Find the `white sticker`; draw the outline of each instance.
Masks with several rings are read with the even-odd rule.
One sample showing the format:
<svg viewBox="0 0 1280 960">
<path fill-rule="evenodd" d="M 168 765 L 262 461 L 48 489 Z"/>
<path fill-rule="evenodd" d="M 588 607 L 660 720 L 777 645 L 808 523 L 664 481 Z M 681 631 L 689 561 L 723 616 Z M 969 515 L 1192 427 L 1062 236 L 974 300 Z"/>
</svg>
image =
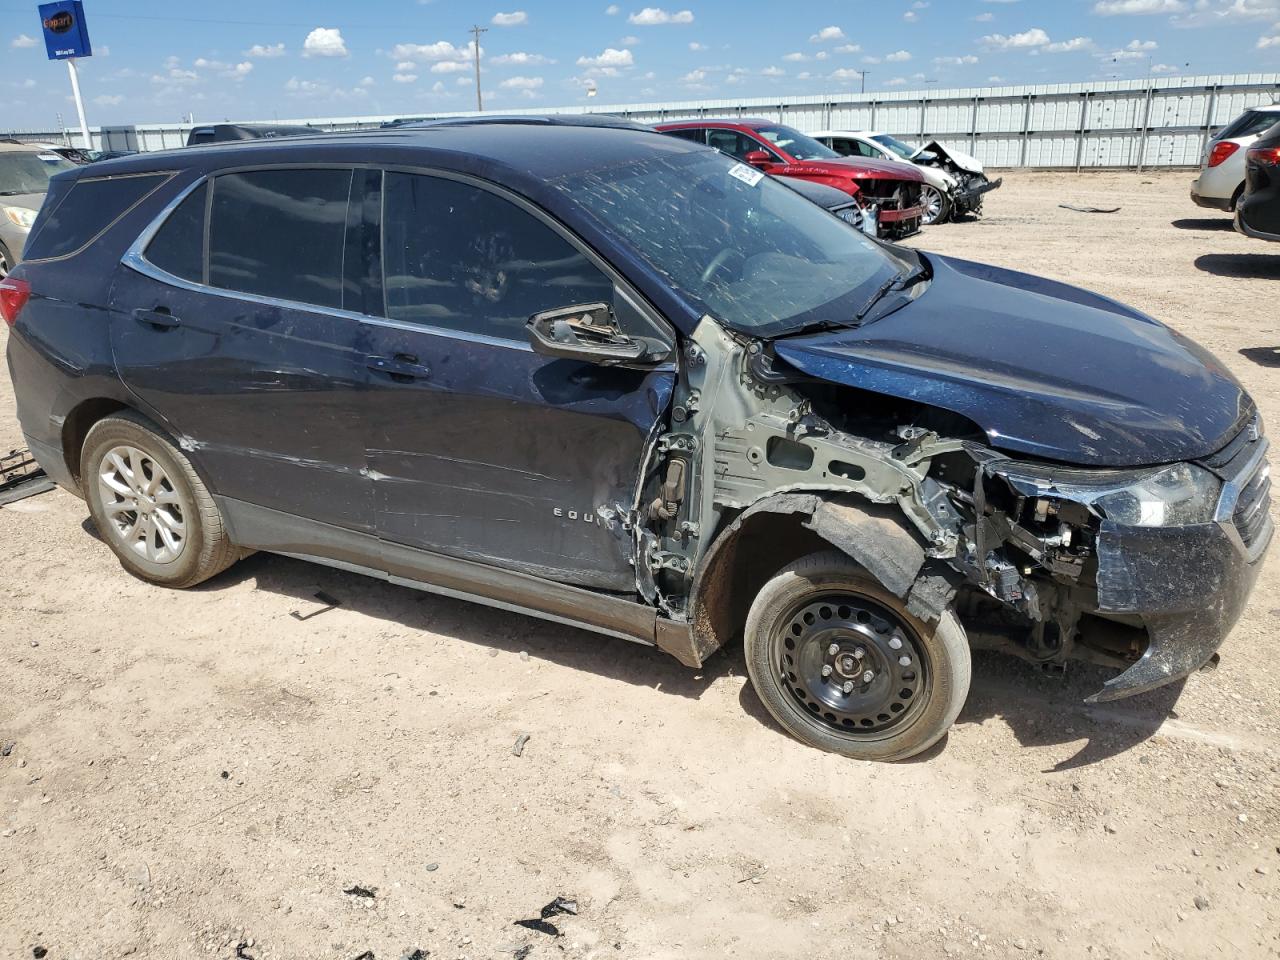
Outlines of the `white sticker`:
<svg viewBox="0 0 1280 960">
<path fill-rule="evenodd" d="M 62 159 L 58 154 L 37 154 L 38 159 L 48 162 L 56 162 Z"/>
<path fill-rule="evenodd" d="M 738 179 L 750 186 L 755 186 L 764 178 L 764 173 L 740 163 L 730 169 L 729 175 Z"/>
</svg>

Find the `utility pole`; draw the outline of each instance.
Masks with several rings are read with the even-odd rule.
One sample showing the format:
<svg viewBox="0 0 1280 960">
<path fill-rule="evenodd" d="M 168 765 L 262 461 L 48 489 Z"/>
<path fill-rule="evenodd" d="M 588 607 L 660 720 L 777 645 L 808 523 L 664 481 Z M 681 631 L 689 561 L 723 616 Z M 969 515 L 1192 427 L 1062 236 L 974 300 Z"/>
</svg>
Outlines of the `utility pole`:
<svg viewBox="0 0 1280 960">
<path fill-rule="evenodd" d="M 470 31 L 473 35 L 473 45 L 475 80 L 477 103 L 477 110 L 483 112 L 483 105 L 481 89 L 480 64 L 480 35 L 488 30 L 488 28 L 482 28 L 474 24 Z"/>
<path fill-rule="evenodd" d="M 865 70 L 860 71 L 861 88 L 860 92 L 865 94 L 866 86 L 866 76 L 871 71 Z"/>
</svg>

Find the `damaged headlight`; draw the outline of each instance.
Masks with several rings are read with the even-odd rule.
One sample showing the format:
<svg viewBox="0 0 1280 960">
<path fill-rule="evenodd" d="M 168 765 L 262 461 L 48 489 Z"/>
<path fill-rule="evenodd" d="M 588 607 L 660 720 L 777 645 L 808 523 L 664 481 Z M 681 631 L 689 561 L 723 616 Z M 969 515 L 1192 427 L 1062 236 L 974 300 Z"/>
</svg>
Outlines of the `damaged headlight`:
<svg viewBox="0 0 1280 960">
<path fill-rule="evenodd" d="M 1110 473 L 1075 470 L 1056 471 L 1051 468 L 1020 464 L 994 468 L 994 472 L 1005 477 L 1023 495 L 1065 500 L 1083 504 L 1103 518 L 1122 525 L 1146 527 L 1177 526 L 1208 522 L 1213 519 L 1220 492 L 1220 482 L 1213 474 L 1194 465 L 1184 463 L 1149 471 L 1120 471 Z"/>
</svg>

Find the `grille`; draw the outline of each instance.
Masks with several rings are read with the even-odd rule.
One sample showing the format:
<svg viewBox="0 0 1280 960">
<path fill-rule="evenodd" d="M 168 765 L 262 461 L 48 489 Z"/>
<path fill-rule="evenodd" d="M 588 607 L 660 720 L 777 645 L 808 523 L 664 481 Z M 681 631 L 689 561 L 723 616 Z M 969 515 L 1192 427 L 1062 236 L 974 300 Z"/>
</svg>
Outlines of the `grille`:
<svg viewBox="0 0 1280 960">
<path fill-rule="evenodd" d="M 1251 547 L 1262 532 L 1269 516 L 1271 483 L 1269 466 L 1264 459 L 1242 488 L 1232 518 L 1234 524 L 1246 547 Z"/>
</svg>

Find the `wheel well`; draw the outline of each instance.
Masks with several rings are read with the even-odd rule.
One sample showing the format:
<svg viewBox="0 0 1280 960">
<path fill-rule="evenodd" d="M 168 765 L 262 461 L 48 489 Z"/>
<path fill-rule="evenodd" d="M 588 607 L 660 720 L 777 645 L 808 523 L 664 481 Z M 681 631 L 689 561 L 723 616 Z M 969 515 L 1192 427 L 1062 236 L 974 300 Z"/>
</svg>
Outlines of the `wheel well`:
<svg viewBox="0 0 1280 960">
<path fill-rule="evenodd" d="M 815 552 L 831 549 L 831 544 L 802 525 L 805 515 L 763 512 L 746 517 L 739 528 L 726 534 L 730 539 L 717 547 L 709 558 L 693 608 L 693 629 L 699 636 L 697 646 L 707 654 L 739 637 L 751 605 L 765 583 L 781 569 L 796 560 Z"/>
<path fill-rule="evenodd" d="M 1230 211 L 1234 212 L 1236 210 L 1238 202 L 1242 196 L 1247 185 L 1243 180 L 1240 185 L 1237 187 L 1230 200 Z"/>
<path fill-rule="evenodd" d="M 126 404 L 116 400 L 105 398 L 95 398 L 82 402 L 71 410 L 64 422 L 62 432 L 62 440 L 64 460 L 76 482 L 80 482 L 80 461 L 85 440 L 90 429 L 98 422 L 106 417 L 123 410 L 130 409 Z"/>
</svg>

